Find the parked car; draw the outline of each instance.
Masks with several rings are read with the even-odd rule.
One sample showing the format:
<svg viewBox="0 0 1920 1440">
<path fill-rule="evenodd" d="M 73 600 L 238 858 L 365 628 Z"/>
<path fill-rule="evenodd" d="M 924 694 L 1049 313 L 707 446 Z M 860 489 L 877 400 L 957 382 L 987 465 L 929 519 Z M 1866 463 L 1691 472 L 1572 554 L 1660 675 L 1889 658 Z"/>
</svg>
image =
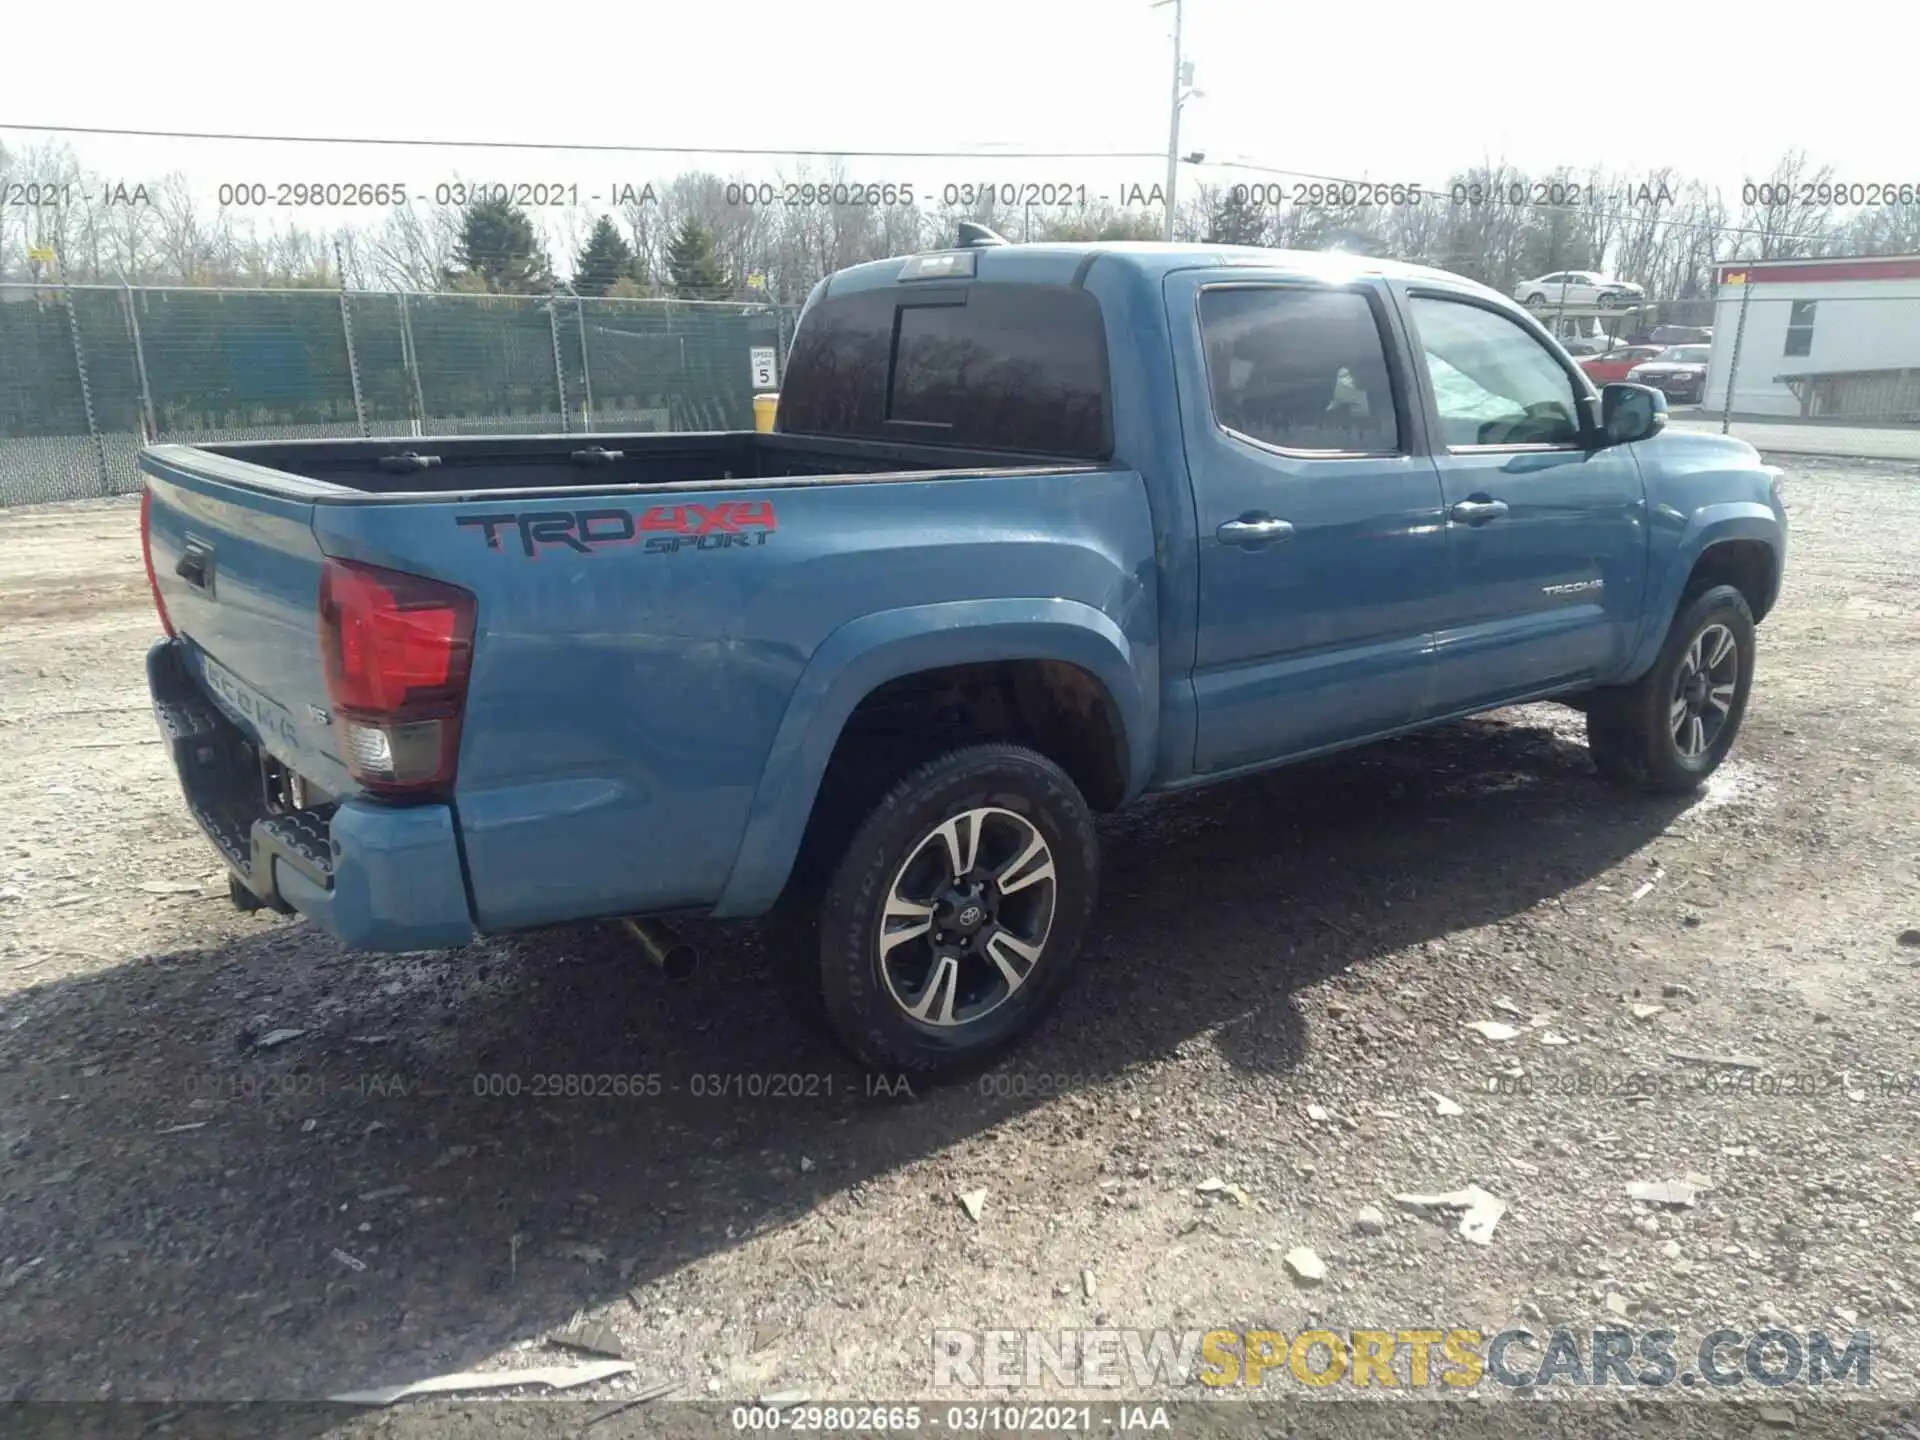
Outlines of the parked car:
<svg viewBox="0 0 1920 1440">
<path fill-rule="evenodd" d="M 1589 271 L 1567 271 L 1553 274 L 1522 282 L 1514 289 L 1513 296 L 1532 308 L 1586 306 L 1606 308 L 1623 308 L 1644 301 L 1645 292 L 1642 286 Z"/>
<path fill-rule="evenodd" d="M 1647 335 L 1647 343 L 1656 345 L 1709 344 L 1713 337 L 1713 328 L 1705 326 L 1657 325 Z"/>
<path fill-rule="evenodd" d="M 1596 385 L 1625 381 L 1631 370 L 1641 363 L 1651 360 L 1660 354 L 1663 347 L 1652 345 L 1635 346 L 1625 345 L 1580 359 L 1579 366 Z"/>
<path fill-rule="evenodd" d="M 303 913 L 352 948 L 408 952 L 591 918 L 622 919 L 657 964 L 687 955 L 661 916 L 764 917 L 777 972 L 867 1066 L 933 1078 L 997 1052 L 1046 1011 L 1099 911 L 1096 813 L 1517 702 L 1555 698 L 1584 710 L 1592 759 L 1607 778 L 1656 793 L 1694 791 L 1735 743 L 1753 679 L 1754 627 L 1776 603 L 1788 534 L 1775 471 L 1738 438 L 1669 430 L 1659 393 L 1633 384 L 1593 390 L 1536 320 L 1499 293 L 1438 269 L 1332 254 L 1128 244 L 1008 246 L 991 236 L 972 247 L 854 266 L 815 286 L 798 321 L 773 432 L 319 440 L 143 449 L 142 552 L 164 636 L 146 658 L 153 704 L 190 811 L 231 870 L 234 903 Z"/>
<path fill-rule="evenodd" d="M 1681 403 L 1700 403 L 1704 397 L 1706 376 L 1711 350 L 1710 345 L 1683 345 L 1666 348 L 1655 358 L 1634 367 L 1625 378 L 1631 383 L 1650 385 L 1662 391 L 1670 401 Z"/>
<path fill-rule="evenodd" d="M 1597 315 L 1561 315 L 1548 313 L 1541 316 L 1542 322 L 1571 356 L 1582 356 L 1603 353 L 1622 343 L 1605 329 Z"/>
</svg>

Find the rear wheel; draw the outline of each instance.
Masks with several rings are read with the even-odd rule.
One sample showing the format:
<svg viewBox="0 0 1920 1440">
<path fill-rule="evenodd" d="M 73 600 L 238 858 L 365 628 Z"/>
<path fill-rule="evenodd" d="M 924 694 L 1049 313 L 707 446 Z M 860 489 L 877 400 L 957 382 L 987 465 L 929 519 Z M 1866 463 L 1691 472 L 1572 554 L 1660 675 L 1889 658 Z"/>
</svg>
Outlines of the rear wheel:
<svg viewBox="0 0 1920 1440">
<path fill-rule="evenodd" d="M 1723 761 L 1738 734 L 1753 679 L 1755 627 L 1747 602 L 1736 587 L 1719 585 L 1693 592 L 1683 603 L 1658 658 L 1648 672 L 1632 685 L 1594 692 L 1588 707 L 1589 747 L 1599 771 L 1614 782 L 1653 792 L 1681 794 L 1696 790 Z"/>
<path fill-rule="evenodd" d="M 1099 864 L 1092 812 L 1069 777 L 1054 762 L 1022 746 L 994 743 L 959 748 L 919 766 L 891 787 L 859 824 L 826 885 L 817 923 L 817 987 L 834 1033 L 871 1069 L 932 1079 L 987 1060 L 1039 1019 L 1064 984 L 1092 914 Z"/>
</svg>

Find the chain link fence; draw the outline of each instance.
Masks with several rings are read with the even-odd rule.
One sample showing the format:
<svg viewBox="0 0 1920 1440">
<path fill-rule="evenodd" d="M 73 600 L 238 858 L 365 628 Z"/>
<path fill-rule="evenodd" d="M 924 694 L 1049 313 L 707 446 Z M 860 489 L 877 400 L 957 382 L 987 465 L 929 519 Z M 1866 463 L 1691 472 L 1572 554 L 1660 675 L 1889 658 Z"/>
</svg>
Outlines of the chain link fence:
<svg viewBox="0 0 1920 1440">
<path fill-rule="evenodd" d="M 419 293 L 0 284 L 0 505 L 133 492 L 141 483 L 133 459 L 144 438 L 188 443 L 250 439 L 458 434 L 636 432 L 751 428 L 754 392 L 776 387 L 797 311 L 768 304 Z M 1761 262 L 1691 307 L 1672 302 L 1605 322 L 1616 342 L 1659 325 L 1711 325 L 1711 341 L 1663 350 L 1643 379 L 1668 391 L 1677 422 L 1741 433 L 1766 446 L 1920 458 L 1920 262 L 1891 277 L 1877 260 L 1870 280 L 1834 262 Z M 1662 366 L 1704 359 L 1704 374 Z"/>
<path fill-rule="evenodd" d="M 189 443 L 257 439 L 454 434 L 638 432 L 752 428 L 752 394 L 776 387 L 797 312 L 769 304 L 418 293 L 0 284 L 0 506 L 129 492 L 140 486 L 134 455 L 144 440 Z"/>
</svg>

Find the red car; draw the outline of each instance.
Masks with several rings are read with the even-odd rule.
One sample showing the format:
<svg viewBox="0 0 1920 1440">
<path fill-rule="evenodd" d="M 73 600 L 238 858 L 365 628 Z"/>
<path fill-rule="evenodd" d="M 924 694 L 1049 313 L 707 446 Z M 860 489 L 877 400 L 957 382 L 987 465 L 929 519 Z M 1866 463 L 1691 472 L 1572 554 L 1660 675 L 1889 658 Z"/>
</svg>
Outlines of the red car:
<svg viewBox="0 0 1920 1440">
<path fill-rule="evenodd" d="M 1664 347 L 1652 345 L 1617 347 L 1602 354 L 1580 358 L 1576 362 L 1596 386 L 1624 381 L 1630 370 L 1660 355 Z"/>
</svg>

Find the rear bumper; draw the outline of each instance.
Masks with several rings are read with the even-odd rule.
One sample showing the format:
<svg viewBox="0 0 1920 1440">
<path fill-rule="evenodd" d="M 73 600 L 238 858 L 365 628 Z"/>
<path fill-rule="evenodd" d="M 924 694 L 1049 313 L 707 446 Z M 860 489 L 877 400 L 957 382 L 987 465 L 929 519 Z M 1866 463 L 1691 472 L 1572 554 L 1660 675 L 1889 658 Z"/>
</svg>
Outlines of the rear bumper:
<svg viewBox="0 0 1920 1440">
<path fill-rule="evenodd" d="M 269 814 L 264 798 L 259 763 L 248 736 L 198 689 L 181 662 L 179 641 L 160 641 L 150 650 L 146 664 L 156 719 L 182 785 L 189 811 L 238 880 L 268 905 L 305 915 L 350 948 L 394 952 L 459 946 L 475 939 L 452 810 L 445 805 L 391 806 L 357 798 L 290 814 Z"/>
</svg>

